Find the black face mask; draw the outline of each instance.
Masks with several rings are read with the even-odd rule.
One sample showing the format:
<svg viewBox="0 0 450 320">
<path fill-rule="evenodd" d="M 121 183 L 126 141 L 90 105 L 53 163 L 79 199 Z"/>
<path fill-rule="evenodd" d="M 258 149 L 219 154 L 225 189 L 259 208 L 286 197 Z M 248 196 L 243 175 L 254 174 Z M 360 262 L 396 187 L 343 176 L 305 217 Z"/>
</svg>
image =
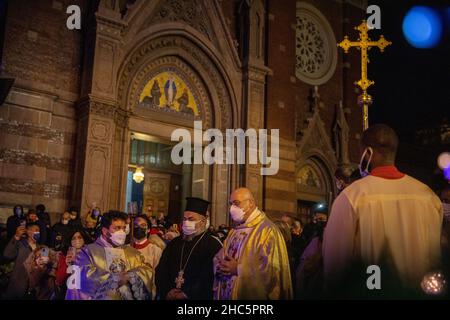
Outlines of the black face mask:
<svg viewBox="0 0 450 320">
<path fill-rule="evenodd" d="M 139 227 L 135 227 L 133 235 L 134 237 L 135 238 L 139 240 L 143 239 L 147 237 L 147 233 L 148 229 L 146 228 Z"/>
</svg>

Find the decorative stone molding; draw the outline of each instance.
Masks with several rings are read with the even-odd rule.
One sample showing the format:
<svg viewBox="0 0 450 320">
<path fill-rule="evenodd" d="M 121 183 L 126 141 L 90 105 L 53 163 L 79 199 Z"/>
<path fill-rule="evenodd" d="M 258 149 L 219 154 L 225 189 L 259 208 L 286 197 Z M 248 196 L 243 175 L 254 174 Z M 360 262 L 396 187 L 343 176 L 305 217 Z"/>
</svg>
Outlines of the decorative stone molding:
<svg viewBox="0 0 450 320">
<path fill-rule="evenodd" d="M 120 106 L 126 106 L 126 110 L 133 110 L 145 76 L 152 68 L 165 63 L 173 63 L 178 67 L 192 75 L 192 80 L 199 85 L 199 91 L 203 87 L 202 83 L 202 79 L 198 78 L 193 70 L 186 69 L 186 65 L 181 60 L 168 57 L 162 58 L 158 60 L 157 55 L 164 56 L 164 52 L 172 50 L 185 52 L 189 58 L 195 60 L 203 67 L 205 72 L 211 80 L 210 86 L 216 90 L 218 98 L 218 106 L 220 109 L 220 122 L 213 125 L 219 125 L 223 128 L 230 128 L 232 125 L 232 119 L 231 102 L 229 94 L 221 75 L 214 64 L 205 53 L 190 41 L 183 37 L 179 36 L 170 36 L 168 37 L 158 37 L 147 42 L 135 50 L 134 52 L 127 60 L 120 76 L 118 84 L 118 101 Z M 213 111 L 207 99 L 202 99 L 202 92 L 199 92 L 204 109 L 205 119 L 206 123 L 212 124 L 212 117 Z M 149 56 L 157 56 L 147 64 L 144 62 L 149 60 Z M 203 89 L 204 93 L 207 90 Z"/>
<path fill-rule="evenodd" d="M 115 75 L 114 72 L 114 64 L 115 48 L 115 44 L 106 40 L 100 39 L 97 48 L 99 52 L 95 54 L 100 58 L 96 59 L 98 66 L 95 67 L 96 72 L 95 81 L 95 85 L 98 90 L 109 94 L 113 93 L 113 79 Z"/>
<path fill-rule="evenodd" d="M 89 135 L 89 139 L 102 143 L 111 143 L 112 136 L 110 130 L 111 132 L 111 125 L 109 122 L 94 118 L 91 123 L 90 126 Z"/>
<path fill-rule="evenodd" d="M 160 6 L 156 11 L 152 18 L 149 19 L 147 24 L 143 25 L 141 30 L 150 27 L 154 24 L 165 22 L 182 21 L 200 32 L 208 38 L 212 42 L 216 42 L 211 21 L 209 20 L 209 16 L 202 0 L 167 0 L 165 1 L 161 1 Z"/>
<path fill-rule="evenodd" d="M 331 78 L 335 71 L 337 63 L 337 56 L 336 41 L 333 30 L 325 17 L 320 11 L 310 4 L 303 2 L 297 2 L 297 8 L 296 49 L 296 76 L 303 82 L 313 85 L 319 85 L 325 83 Z"/>
</svg>

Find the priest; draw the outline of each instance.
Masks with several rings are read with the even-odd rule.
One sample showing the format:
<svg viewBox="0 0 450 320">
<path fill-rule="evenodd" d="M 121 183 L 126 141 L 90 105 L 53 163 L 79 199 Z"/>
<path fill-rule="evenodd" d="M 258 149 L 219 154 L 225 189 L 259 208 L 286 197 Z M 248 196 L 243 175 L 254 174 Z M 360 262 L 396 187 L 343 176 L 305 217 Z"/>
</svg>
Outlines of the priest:
<svg viewBox="0 0 450 320">
<path fill-rule="evenodd" d="M 208 231 L 209 223 L 209 217 L 208 210 L 209 202 L 200 198 L 188 197 L 186 207 L 183 215 L 182 236 L 174 239 L 169 243 L 163 253 L 156 270 L 156 285 L 159 299 L 176 300 L 192 299 L 197 300 L 203 300 L 212 299 L 213 295 L 213 290 L 212 290 L 214 278 L 213 271 L 213 259 L 215 255 L 222 247 L 222 243 Z"/>
<path fill-rule="evenodd" d="M 74 283 L 78 283 L 79 287 L 71 289 L 72 285 L 68 284 L 69 289 L 67 294 L 66 299 L 71 300 L 146 300 L 151 299 L 154 272 L 151 266 L 145 263 L 144 256 L 137 250 L 130 246 L 125 246 L 126 232 L 125 233 L 127 214 L 117 211 L 110 211 L 104 215 L 101 221 L 101 234 L 94 243 L 88 245 L 80 251 L 74 263 L 79 271 L 74 273 L 68 281 L 70 282 L 72 277 L 79 277 L 79 279 L 75 279 Z"/>
<path fill-rule="evenodd" d="M 237 225 L 229 234 L 224 243 L 223 249 L 219 251 L 214 260 L 215 281 L 214 288 L 214 298 L 218 300 L 244 300 L 248 299 L 259 300 L 284 300 L 292 298 L 292 289 L 288 255 L 285 241 L 279 230 L 257 206 L 254 198 L 250 190 L 246 188 L 239 188 L 232 193 L 230 199 L 230 216 Z"/>
</svg>

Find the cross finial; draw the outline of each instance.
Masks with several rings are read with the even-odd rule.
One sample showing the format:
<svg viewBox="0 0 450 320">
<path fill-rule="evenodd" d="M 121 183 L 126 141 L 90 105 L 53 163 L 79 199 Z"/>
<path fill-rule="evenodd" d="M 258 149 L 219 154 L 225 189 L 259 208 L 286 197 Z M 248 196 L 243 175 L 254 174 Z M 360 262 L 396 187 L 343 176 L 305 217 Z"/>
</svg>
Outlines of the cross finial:
<svg viewBox="0 0 450 320">
<path fill-rule="evenodd" d="M 358 98 L 358 100 L 363 107 L 363 115 L 364 121 L 363 126 L 364 130 L 368 128 L 368 107 L 372 101 L 371 96 L 367 94 L 368 87 L 374 84 L 374 81 L 367 79 L 367 64 L 370 62 L 368 56 L 368 50 L 372 47 L 378 47 L 382 53 L 386 47 L 393 43 L 386 40 L 382 34 L 377 42 L 370 39 L 368 34 L 369 28 L 365 20 L 363 20 L 361 24 L 354 28 L 359 31 L 359 36 L 358 41 L 352 41 L 348 39 L 348 36 L 344 36 L 344 40 L 337 45 L 344 50 L 346 54 L 351 47 L 355 47 L 361 51 L 361 79 L 354 83 L 361 88 L 363 92 Z"/>
</svg>

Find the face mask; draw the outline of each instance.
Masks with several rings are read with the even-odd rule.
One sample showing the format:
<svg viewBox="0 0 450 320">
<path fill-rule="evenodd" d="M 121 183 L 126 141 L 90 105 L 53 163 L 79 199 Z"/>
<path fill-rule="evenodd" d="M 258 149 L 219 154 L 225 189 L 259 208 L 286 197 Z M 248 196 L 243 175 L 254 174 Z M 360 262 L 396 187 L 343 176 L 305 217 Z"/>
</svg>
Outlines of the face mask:
<svg viewBox="0 0 450 320">
<path fill-rule="evenodd" d="M 18 217 L 22 217 L 23 215 L 23 210 L 22 212 L 21 208 L 15 208 L 14 210 L 14 214 Z"/>
<path fill-rule="evenodd" d="M 147 228 L 137 227 L 135 227 L 133 237 L 139 240 L 146 238 L 148 230 Z"/>
<path fill-rule="evenodd" d="M 373 149 L 370 147 L 369 147 L 365 149 L 360 160 L 359 167 L 359 169 L 361 177 L 365 177 L 369 175 L 369 167 L 373 154 Z M 370 152 L 369 160 L 367 162 L 364 168 L 363 169 L 363 164 L 365 160 L 365 157 L 367 152 Z"/>
<path fill-rule="evenodd" d="M 210 225 L 210 220 L 208 217 L 206 221 L 205 229 L 209 229 Z"/>
<path fill-rule="evenodd" d="M 245 215 L 245 213 L 243 209 L 235 205 L 232 205 L 230 208 L 230 213 L 232 220 L 238 223 L 242 223 Z"/>
<path fill-rule="evenodd" d="M 125 231 L 125 232 L 127 236 L 130 232 L 130 225 L 128 224 L 127 223 Z"/>
<path fill-rule="evenodd" d="M 32 236 L 35 242 L 39 242 L 40 238 L 40 232 L 34 232 Z"/>
<path fill-rule="evenodd" d="M 443 207 L 444 219 L 450 222 L 450 203 L 444 203 L 443 201 L 442 205 Z"/>
<path fill-rule="evenodd" d="M 110 238 L 114 245 L 115 244 L 117 246 L 122 246 L 125 242 L 126 238 L 126 234 L 125 231 L 121 230 L 112 233 Z"/>
<path fill-rule="evenodd" d="M 195 233 L 196 231 L 196 226 L 198 222 L 196 221 L 190 221 L 187 220 L 183 221 L 182 229 L 184 234 L 187 235 L 191 235 Z"/>
</svg>

